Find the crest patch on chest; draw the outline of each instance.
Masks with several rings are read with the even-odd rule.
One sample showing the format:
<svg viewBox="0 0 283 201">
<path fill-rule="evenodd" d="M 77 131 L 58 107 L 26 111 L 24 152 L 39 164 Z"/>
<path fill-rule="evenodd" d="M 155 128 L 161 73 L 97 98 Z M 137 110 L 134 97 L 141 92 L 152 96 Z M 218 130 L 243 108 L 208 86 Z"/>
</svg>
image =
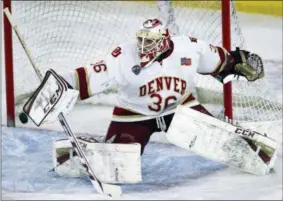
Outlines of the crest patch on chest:
<svg viewBox="0 0 283 201">
<path fill-rule="evenodd" d="M 181 58 L 181 66 L 190 66 L 191 64 L 191 58 L 190 58 L 185 57 Z"/>
<path fill-rule="evenodd" d="M 139 74 L 141 70 L 141 66 L 137 65 L 134 65 L 132 68 L 132 72 L 137 75 Z"/>
</svg>

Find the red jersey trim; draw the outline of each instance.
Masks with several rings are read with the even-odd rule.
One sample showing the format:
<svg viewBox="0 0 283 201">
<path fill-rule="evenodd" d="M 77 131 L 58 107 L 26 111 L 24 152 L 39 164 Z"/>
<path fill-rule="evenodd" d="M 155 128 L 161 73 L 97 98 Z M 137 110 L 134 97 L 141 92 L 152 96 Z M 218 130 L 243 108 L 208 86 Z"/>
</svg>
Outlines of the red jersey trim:
<svg viewBox="0 0 283 201">
<path fill-rule="evenodd" d="M 77 75 L 78 79 L 78 83 L 79 85 L 78 87 L 80 95 L 81 100 L 83 100 L 89 98 L 88 86 L 87 79 L 87 74 L 84 68 L 82 66 L 81 68 L 77 68 L 76 70 L 78 77 Z"/>
</svg>

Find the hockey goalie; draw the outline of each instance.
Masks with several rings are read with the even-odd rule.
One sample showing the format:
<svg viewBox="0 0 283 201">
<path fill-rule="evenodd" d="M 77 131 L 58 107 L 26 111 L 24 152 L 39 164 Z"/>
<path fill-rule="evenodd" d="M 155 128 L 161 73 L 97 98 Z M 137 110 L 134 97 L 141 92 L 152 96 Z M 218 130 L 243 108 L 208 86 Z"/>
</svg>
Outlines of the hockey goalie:
<svg viewBox="0 0 283 201">
<path fill-rule="evenodd" d="M 198 39 L 187 36 L 171 36 L 169 31 L 159 19 L 148 19 L 142 23 L 141 27 L 136 33 L 136 39 L 117 47 L 106 57 L 96 63 L 67 72 L 59 73 L 51 69 L 46 72 L 45 78 L 34 94 L 24 107 L 24 111 L 38 126 L 55 120 L 59 113 L 67 114 L 73 107 L 77 99 L 83 100 L 115 87 L 119 87 L 119 92 L 117 96 L 117 104 L 113 111 L 113 116 L 106 135 L 104 139 L 99 140 L 89 136 L 82 136 L 78 138 L 98 178 L 105 182 L 112 183 L 133 183 L 142 181 L 140 159 L 152 134 L 156 132 L 164 131 L 169 142 L 200 155 L 246 172 L 261 175 L 268 174 L 276 159 L 276 153 L 279 143 L 268 135 L 236 126 L 216 119 L 197 101 L 192 92 L 194 88 L 193 80 L 197 73 L 214 77 L 223 83 L 227 77 L 233 75 L 242 77 L 251 83 L 265 76 L 261 58 L 256 54 L 238 48 L 232 51 L 228 51 L 224 48 L 210 44 Z M 54 141 L 54 149 L 53 158 L 55 171 L 60 175 L 69 176 L 82 176 L 87 174 L 80 162 L 68 139 L 63 139 Z"/>
</svg>

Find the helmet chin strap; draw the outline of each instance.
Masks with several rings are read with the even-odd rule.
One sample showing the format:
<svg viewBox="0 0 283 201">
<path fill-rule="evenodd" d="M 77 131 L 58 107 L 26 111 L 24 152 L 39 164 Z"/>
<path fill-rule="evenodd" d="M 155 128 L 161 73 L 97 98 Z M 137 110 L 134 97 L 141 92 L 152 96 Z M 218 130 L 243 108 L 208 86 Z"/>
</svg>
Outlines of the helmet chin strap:
<svg viewBox="0 0 283 201">
<path fill-rule="evenodd" d="M 149 57 L 149 62 L 142 62 L 141 60 L 141 67 L 144 68 L 151 65 L 161 54 L 162 56 L 162 53 L 157 53 L 155 57 L 151 59 Z M 146 56 L 147 55 L 143 56 L 146 57 Z M 144 58 L 140 59 L 143 60 L 143 59 Z"/>
<path fill-rule="evenodd" d="M 167 43 L 169 43 L 168 45 L 168 49 L 164 52 L 160 53 L 161 52 L 157 52 L 155 56 L 152 58 L 143 58 L 142 56 L 141 60 L 141 64 L 140 62 L 142 68 L 148 67 L 149 66 L 155 61 L 163 55 L 167 53 L 166 52 L 171 51 L 171 48 L 173 48 L 173 45 L 169 45 L 172 43 L 170 39 L 170 42 Z M 147 62 L 145 61 L 143 62 L 144 59 L 149 59 L 149 61 Z M 144 55 L 144 57 L 150 56 L 148 55 Z"/>
<path fill-rule="evenodd" d="M 148 67 L 149 66 L 155 61 L 161 61 L 169 56 L 170 56 L 174 49 L 174 45 L 173 41 L 170 40 L 168 43 L 170 44 L 168 44 L 168 48 L 165 52 L 159 53 L 157 53 L 154 58 L 150 59 L 150 57 L 148 62 L 144 61 L 146 62 L 141 62 L 141 67 L 144 68 Z"/>
</svg>

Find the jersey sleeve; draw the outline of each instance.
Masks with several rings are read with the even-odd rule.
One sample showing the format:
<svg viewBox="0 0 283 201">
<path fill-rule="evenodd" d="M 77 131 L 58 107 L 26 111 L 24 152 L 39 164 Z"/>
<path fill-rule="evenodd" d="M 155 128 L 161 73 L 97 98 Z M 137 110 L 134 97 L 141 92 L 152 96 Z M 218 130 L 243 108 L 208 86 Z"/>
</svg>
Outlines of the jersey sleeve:
<svg viewBox="0 0 283 201">
<path fill-rule="evenodd" d="M 198 73 L 203 74 L 208 74 L 215 75 L 223 71 L 225 68 L 229 60 L 228 58 L 229 54 L 225 48 L 212 45 L 200 40 L 198 40 L 200 53 L 200 57 L 199 64 L 197 70 Z"/>
<path fill-rule="evenodd" d="M 119 62 L 110 55 L 104 59 L 106 60 L 102 60 L 84 67 L 80 67 L 68 72 L 64 73 L 59 73 L 73 88 L 78 90 L 80 95 L 80 99 L 83 100 L 88 98 L 98 93 L 108 90 L 117 86 L 117 77 L 120 77 L 116 74 L 120 71 L 118 70 L 119 66 Z"/>
</svg>

